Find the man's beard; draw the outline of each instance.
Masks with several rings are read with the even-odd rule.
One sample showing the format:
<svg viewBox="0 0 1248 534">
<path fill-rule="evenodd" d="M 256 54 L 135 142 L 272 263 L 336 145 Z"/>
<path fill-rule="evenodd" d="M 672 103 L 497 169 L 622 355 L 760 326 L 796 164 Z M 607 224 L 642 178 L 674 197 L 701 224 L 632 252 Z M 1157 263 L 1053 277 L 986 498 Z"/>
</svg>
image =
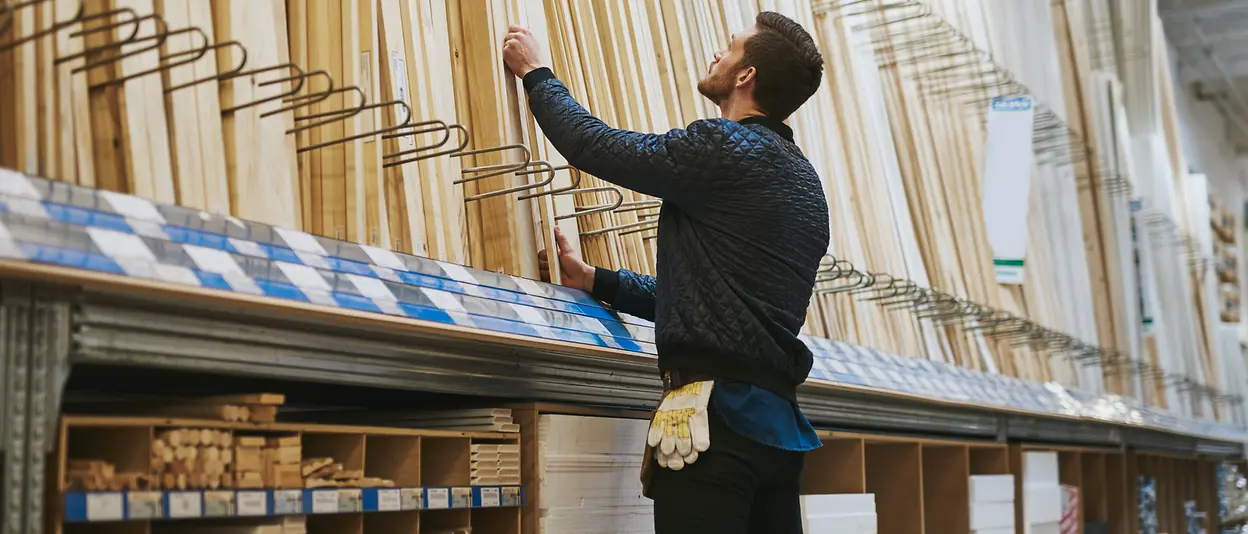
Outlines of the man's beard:
<svg viewBox="0 0 1248 534">
<path fill-rule="evenodd" d="M 732 92 L 733 86 L 733 76 L 720 73 L 709 75 L 698 82 L 697 88 L 700 93 L 717 105 Z"/>
</svg>

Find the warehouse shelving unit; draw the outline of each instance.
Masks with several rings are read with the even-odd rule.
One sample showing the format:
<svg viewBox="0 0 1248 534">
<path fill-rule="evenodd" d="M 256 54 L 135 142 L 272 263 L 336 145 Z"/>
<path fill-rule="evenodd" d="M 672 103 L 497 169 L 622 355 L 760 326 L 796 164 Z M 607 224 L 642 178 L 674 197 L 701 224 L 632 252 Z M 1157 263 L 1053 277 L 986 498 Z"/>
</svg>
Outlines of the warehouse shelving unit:
<svg viewBox="0 0 1248 534">
<path fill-rule="evenodd" d="M 515 436 L 333 427 L 287 423 L 248 429 L 299 431 L 350 456 L 366 471 L 424 491 L 421 509 L 374 515 L 374 490 L 361 491 L 358 507 L 313 521 L 324 532 L 437 532 L 472 525 L 474 533 L 537 531 L 539 417 L 545 414 L 642 418 L 659 394 L 649 324 L 606 310 L 583 295 L 557 287 L 395 254 L 382 255 L 392 269 L 353 255 L 359 246 L 304 234 L 284 234 L 271 228 L 4 172 L 0 178 L 0 219 L 6 259 L 0 261 L 0 336 L 5 348 L 5 533 L 40 531 L 46 517 L 52 533 L 100 525 L 74 522 L 83 511 L 83 496 L 62 491 L 57 469 L 82 427 L 130 428 L 137 440 L 166 422 L 144 420 L 59 416 L 70 369 L 139 370 L 487 398 L 499 405 L 509 402 L 521 427 L 524 490 L 506 502 L 524 501 L 525 511 L 474 508 L 494 499 L 471 487 L 464 509 L 428 511 L 431 488 L 469 488 L 464 454 L 472 439 L 516 440 Z M 805 494 L 874 493 L 882 510 L 880 533 L 968 532 L 967 477 L 979 474 L 1021 474 L 1020 454 L 1028 450 L 1055 450 L 1062 459 L 1062 482 L 1083 489 L 1086 518 L 1110 521 L 1114 533 L 1132 522 L 1134 476 L 1146 473 L 1159 479 L 1162 522 L 1174 525 L 1185 499 L 1199 500 L 1207 511 L 1213 461 L 1243 456 L 1243 436 L 1227 425 L 1164 418 L 1162 414 L 1133 409 L 1134 422 L 1072 409 L 1072 392 L 909 360 L 827 340 L 808 339 L 818 358 L 812 378 L 798 393 L 805 411 L 823 431 L 826 447 L 812 454 L 802 483 Z M 240 270 L 213 274 L 208 263 L 175 264 L 178 250 L 209 250 L 216 242 Z M 316 298 L 312 289 L 294 282 L 293 261 L 315 266 L 332 299 Z M 132 250 L 100 250 L 91 233 L 123 228 L 137 243 Z M 393 301 L 350 293 L 367 271 L 388 282 Z M 411 287 L 435 304 L 423 308 L 405 300 Z M 321 253 L 293 248 L 303 238 L 314 239 Z M 264 513 L 278 513 L 270 492 Z M 143 216 L 160 216 L 161 223 L 145 226 Z M 303 492 L 304 512 L 317 497 Z M 133 522 L 159 530 L 160 521 Z M 250 281 L 263 291 L 240 291 Z M 278 286 L 280 272 L 292 286 Z"/>
</svg>

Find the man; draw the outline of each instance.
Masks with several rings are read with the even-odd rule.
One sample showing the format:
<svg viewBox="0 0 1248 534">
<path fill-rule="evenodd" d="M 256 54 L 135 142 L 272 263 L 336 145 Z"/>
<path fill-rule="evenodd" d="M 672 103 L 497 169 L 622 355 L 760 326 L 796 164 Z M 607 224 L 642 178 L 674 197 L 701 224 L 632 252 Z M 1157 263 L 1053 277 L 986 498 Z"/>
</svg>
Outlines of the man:
<svg viewBox="0 0 1248 534">
<path fill-rule="evenodd" d="M 647 495 L 654 500 L 656 533 L 797 534 L 802 532 L 798 491 L 804 453 L 822 445 L 796 404 L 796 388 L 808 377 L 813 355 L 799 338 L 820 260 L 829 245 L 829 215 L 819 176 L 796 145 L 785 120 L 815 92 L 822 78 L 822 58 L 811 36 L 797 23 L 775 12 L 759 14 L 754 25 L 731 38 L 728 48 L 717 53 L 698 89 L 719 107 L 722 117 L 699 121 L 661 135 L 613 129 L 583 109 L 541 59 L 539 44 L 526 29 L 513 25 L 504 40 L 503 57 L 510 71 L 522 78 L 534 116 L 553 146 L 574 166 L 603 180 L 665 200 L 659 219 L 657 278 L 587 266 L 561 234 L 556 237 L 564 285 L 582 289 L 623 312 L 653 320 L 665 393 L 652 424 L 642 475 Z"/>
</svg>

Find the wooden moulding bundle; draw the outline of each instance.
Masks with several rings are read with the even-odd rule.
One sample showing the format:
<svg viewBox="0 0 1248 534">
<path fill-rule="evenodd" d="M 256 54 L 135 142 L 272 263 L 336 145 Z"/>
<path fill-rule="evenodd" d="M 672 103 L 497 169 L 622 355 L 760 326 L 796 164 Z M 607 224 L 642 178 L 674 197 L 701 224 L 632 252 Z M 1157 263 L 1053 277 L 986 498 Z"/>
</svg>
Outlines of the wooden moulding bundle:
<svg viewBox="0 0 1248 534">
<path fill-rule="evenodd" d="M 450 31 L 445 2 L 381 0 L 376 4 L 380 49 L 380 89 L 383 100 L 404 100 L 413 112 L 412 127 L 398 133 L 411 133 L 384 141 L 384 170 L 378 190 L 385 200 L 382 207 L 387 216 L 389 241 L 395 249 L 457 263 L 467 263 L 465 213 L 462 190 L 452 182 L 460 178 L 460 158 L 438 156 L 458 148 L 465 133 L 449 126 L 459 124 L 452 81 Z M 383 112 L 383 121 L 388 127 L 403 119 L 396 112 Z"/>
<path fill-rule="evenodd" d="M 295 158 L 295 138 L 285 133 L 294 127 L 293 113 L 284 110 L 288 105 L 278 97 L 290 91 L 290 71 L 271 70 L 229 79 L 220 85 L 224 141 L 232 216 L 290 228 L 304 228 L 304 219 L 298 169 Z M 289 63 L 290 57 L 285 37 L 286 23 L 286 5 L 280 0 L 260 0 L 249 2 L 211 0 L 214 42 L 238 41 L 246 50 L 247 73 Z M 224 70 L 240 63 L 243 51 L 235 47 L 224 47 L 216 50 L 219 69 Z"/>
</svg>

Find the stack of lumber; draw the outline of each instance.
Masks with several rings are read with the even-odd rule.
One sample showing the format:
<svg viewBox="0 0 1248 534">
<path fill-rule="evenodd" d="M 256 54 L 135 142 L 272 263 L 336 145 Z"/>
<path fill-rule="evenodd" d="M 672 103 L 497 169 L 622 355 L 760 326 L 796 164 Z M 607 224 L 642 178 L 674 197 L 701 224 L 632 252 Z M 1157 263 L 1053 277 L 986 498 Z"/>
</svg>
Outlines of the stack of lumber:
<svg viewBox="0 0 1248 534">
<path fill-rule="evenodd" d="M 519 425 L 513 422 L 512 410 L 503 408 L 483 408 L 481 409 L 441 410 L 414 412 L 403 416 L 403 424 L 410 427 L 462 431 L 491 432 L 519 432 Z"/>
<path fill-rule="evenodd" d="M 335 459 L 326 457 L 306 459 L 300 464 L 300 471 L 303 478 L 303 486 L 307 488 L 342 487 L 362 488 L 383 487 L 392 487 L 396 484 L 391 480 L 375 477 L 365 477 L 363 470 L 345 470 L 342 463 L 335 461 Z"/>
<path fill-rule="evenodd" d="M 295 488 L 304 487 L 301 469 L 302 451 L 300 436 L 267 437 L 261 436 L 237 436 L 234 441 L 235 445 L 234 456 L 235 462 L 234 477 L 236 488 Z"/>
<path fill-rule="evenodd" d="M 71 459 L 69 463 L 69 470 L 67 474 L 67 488 L 71 490 L 88 491 L 105 491 L 146 490 L 158 487 L 156 480 L 147 473 L 137 472 L 117 472 L 115 465 L 102 460 L 84 459 Z"/>
<path fill-rule="evenodd" d="M 518 444 L 487 444 L 475 443 L 470 446 L 471 456 L 470 460 L 471 480 L 473 485 L 511 485 L 520 484 L 520 449 Z"/>
<path fill-rule="evenodd" d="M 669 2 L 541 0 L 211 0 L 112 0 L 89 3 L 86 16 L 124 8 L 122 14 L 74 22 L 76 2 L 51 0 L 17 8 L 0 48 L 0 166 L 513 275 L 537 278 L 536 251 L 551 247 L 553 230 L 560 227 L 592 264 L 653 274 L 656 257 L 653 220 L 661 202 L 568 168 L 529 115 L 523 89 L 501 62 L 501 42 L 510 23 L 525 25 L 545 46 L 551 67 L 581 104 L 614 127 L 660 133 L 718 113 L 695 89 L 714 53 L 763 9 L 786 13 L 810 31 L 824 55 L 826 76 L 819 92 L 790 119 L 797 141 L 822 176 L 831 214 L 828 272 L 810 305 L 805 331 L 900 354 L 1126 396 L 1187 413 L 1225 417 L 1216 406 L 1177 389 L 1178 377 L 1214 385 L 1227 354 L 1213 332 L 1222 310 L 1190 243 L 1194 228 L 1166 47 L 1154 3 L 1125 0 L 900 0 L 750 0 Z M 1026 267 L 1021 284 L 997 282 L 982 203 L 988 106 L 994 97 L 1023 95 L 1035 101 L 1034 160 L 1027 187 Z M 945 316 L 914 296 L 938 295 L 964 310 Z M 1017 325 L 1058 336 L 1016 337 Z M 1074 360 L 1090 349 L 1099 367 Z M 168 29 L 158 48 L 143 49 Z M 57 23 L 61 29 L 26 40 Z M 867 282 L 840 275 L 853 270 Z"/>
<path fill-rule="evenodd" d="M 194 398 L 189 400 L 180 400 L 172 403 L 166 402 L 136 407 L 136 411 L 179 417 L 215 419 L 230 422 L 272 423 L 276 421 L 278 406 L 285 404 L 285 396 L 277 393 L 260 393 L 254 394 L 230 395 Z"/>
<path fill-rule="evenodd" d="M 213 489 L 234 487 L 234 472 L 233 467 L 235 458 L 234 437 L 230 431 L 194 428 L 179 428 L 160 431 L 151 444 L 151 478 L 167 489 Z"/>
<path fill-rule="evenodd" d="M 640 533 L 653 531 L 653 504 L 641 495 L 641 485 L 637 469 L 641 462 L 649 423 L 643 420 L 557 415 L 539 415 L 538 472 L 533 475 L 540 483 L 535 496 L 540 507 L 541 532 L 548 534 L 576 534 L 590 532 Z"/>
</svg>

